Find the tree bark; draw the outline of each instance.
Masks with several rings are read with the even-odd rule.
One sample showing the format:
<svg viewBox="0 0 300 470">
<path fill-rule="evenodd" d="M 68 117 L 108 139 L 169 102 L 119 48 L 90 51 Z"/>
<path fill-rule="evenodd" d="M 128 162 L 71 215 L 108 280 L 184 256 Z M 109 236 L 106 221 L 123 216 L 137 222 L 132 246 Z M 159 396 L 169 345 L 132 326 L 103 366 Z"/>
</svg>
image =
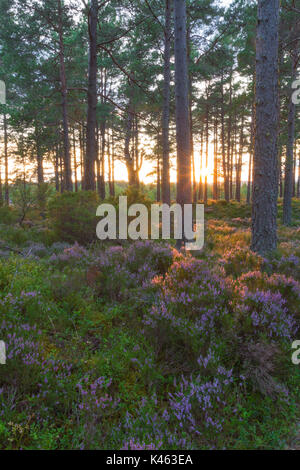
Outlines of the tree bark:
<svg viewBox="0 0 300 470">
<path fill-rule="evenodd" d="M 192 203 L 191 166 L 190 129 L 189 104 L 188 70 L 187 55 L 187 42 L 186 19 L 186 0 L 174 0 L 175 24 L 175 83 L 176 105 L 176 124 L 177 156 L 177 202 L 182 205 Z"/>
<path fill-rule="evenodd" d="M 208 166 L 209 146 L 209 111 L 208 96 L 208 92 L 207 94 L 206 114 L 205 122 L 206 120 L 206 146 L 205 163 L 205 167 L 206 173 L 205 171 L 204 191 L 204 204 L 207 204 L 208 198 L 208 177 L 207 172 Z"/>
<path fill-rule="evenodd" d="M 225 139 L 225 118 L 224 87 L 224 80 L 223 73 L 222 71 L 221 90 L 221 133 L 222 155 L 222 167 L 223 171 L 224 187 L 224 199 L 229 202 L 229 184 L 227 167 L 226 160 Z"/>
<path fill-rule="evenodd" d="M 130 150 L 130 145 L 132 137 L 133 131 L 134 114 L 133 103 L 133 86 L 132 81 L 129 85 L 130 87 L 129 96 L 129 100 L 127 110 L 127 119 L 126 124 L 125 141 L 124 152 L 126 164 L 128 175 L 129 186 L 136 186 L 136 178 L 134 160 Z"/>
<path fill-rule="evenodd" d="M 9 180 L 8 159 L 8 139 L 7 122 L 7 118 L 5 113 L 4 116 L 4 160 L 5 170 L 4 191 L 4 196 L 5 204 L 9 206 Z"/>
<path fill-rule="evenodd" d="M 218 122 L 217 109 L 215 110 L 214 129 L 214 161 L 213 182 L 213 199 L 216 200 L 218 199 Z"/>
<path fill-rule="evenodd" d="M 59 30 L 59 47 L 60 69 L 61 92 L 62 98 L 62 112 L 63 128 L 64 150 L 64 162 L 65 184 L 65 189 L 68 191 L 73 191 L 70 149 L 69 132 L 68 119 L 67 96 L 67 85 L 66 81 L 65 60 L 64 44 L 63 33 L 63 18 L 62 5 L 61 0 L 57 0 L 58 4 Z"/>
<path fill-rule="evenodd" d="M 170 205 L 170 159 L 169 155 L 170 151 L 169 133 L 170 115 L 170 91 L 171 71 L 170 67 L 171 45 L 171 0 L 165 0 L 165 22 L 164 37 L 165 35 L 164 44 L 164 75 L 163 98 L 162 128 L 162 197 L 163 203 Z"/>
<path fill-rule="evenodd" d="M 244 138 L 244 115 L 242 115 L 241 129 L 240 134 L 239 152 L 236 171 L 236 199 L 239 203 L 241 200 L 241 180 L 242 172 L 243 158 Z"/>
<path fill-rule="evenodd" d="M 87 97 L 88 101 L 87 122 L 86 150 L 84 184 L 85 190 L 96 190 L 95 175 L 95 163 L 97 160 L 97 139 L 96 135 L 97 121 L 97 33 L 98 11 L 98 0 L 91 0 L 89 15 L 89 59 L 88 82 L 88 90 Z"/>
<path fill-rule="evenodd" d="M 256 42 L 256 97 L 254 173 L 252 216 L 252 250 L 264 254 L 277 248 L 277 209 L 278 187 L 278 136 L 279 114 L 278 71 L 279 23 L 279 0 L 258 0 L 258 20 Z"/>
<path fill-rule="evenodd" d="M 58 144 L 56 145 L 55 154 L 54 168 L 55 176 L 55 184 L 56 192 L 59 192 L 60 188 L 59 181 L 59 146 Z"/>
<path fill-rule="evenodd" d="M 73 153 L 74 171 L 75 188 L 75 192 L 78 192 L 78 183 L 77 170 L 77 166 L 76 149 L 76 139 L 75 128 L 73 128 Z"/>
<path fill-rule="evenodd" d="M 289 98 L 288 123 L 288 138 L 286 152 L 285 168 L 284 189 L 283 212 L 283 224 L 289 226 L 292 222 L 292 201 L 293 191 L 294 169 L 294 149 L 295 127 L 295 121 L 296 107 L 292 99 L 292 91 Z M 298 58 L 297 47 L 298 42 L 296 40 L 296 46 L 293 52 L 292 57 L 292 82 L 296 79 L 297 73 Z"/>
</svg>

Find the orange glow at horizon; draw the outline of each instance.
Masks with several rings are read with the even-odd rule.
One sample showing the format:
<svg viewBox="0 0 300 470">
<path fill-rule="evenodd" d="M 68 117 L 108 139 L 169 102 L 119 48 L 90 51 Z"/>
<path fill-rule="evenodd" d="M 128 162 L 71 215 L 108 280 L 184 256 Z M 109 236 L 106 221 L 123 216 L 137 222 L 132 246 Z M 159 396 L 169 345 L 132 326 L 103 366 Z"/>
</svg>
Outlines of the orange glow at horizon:
<svg viewBox="0 0 300 470">
<path fill-rule="evenodd" d="M 196 143 L 194 156 L 195 160 L 195 165 L 196 181 L 199 182 L 201 174 L 203 182 L 207 176 L 208 185 L 213 183 L 214 165 L 214 146 L 211 142 L 209 145 L 208 160 L 208 167 L 205 166 L 205 155 L 203 155 L 203 166 L 201 170 L 200 154 L 200 150 Z M 140 181 L 146 184 L 152 184 L 156 183 L 156 172 L 154 175 L 154 171 L 156 168 L 156 161 L 145 159 L 140 172 Z M 128 181 L 128 176 L 125 161 L 115 160 L 115 181 Z M 14 179 L 17 171 L 21 173 L 22 171 L 22 165 L 16 162 L 12 152 L 10 149 L 9 168 L 9 178 L 11 182 Z M 54 177 L 54 173 L 53 164 L 45 160 L 44 165 L 44 172 L 45 180 L 48 180 Z M 176 158 L 173 154 L 170 159 L 171 166 L 170 171 L 170 181 L 175 184 L 177 180 L 176 167 Z M 248 177 L 248 169 L 249 155 L 244 153 L 243 158 L 242 181 L 247 181 Z M 26 163 L 26 168 L 30 180 L 35 181 L 35 163 Z M 4 164 L 3 157 L 0 167 L 2 182 L 4 178 Z M 105 173 L 106 180 L 108 180 L 108 164 L 106 158 Z M 77 178 L 79 182 L 81 178 L 80 173 L 80 168 L 77 168 Z M 77 162 L 79 162 L 79 148 L 76 151 Z M 223 178 L 218 175 L 218 181 L 222 182 Z M 73 169 L 73 180 L 75 180 L 74 175 L 74 165 L 72 165 Z"/>
</svg>

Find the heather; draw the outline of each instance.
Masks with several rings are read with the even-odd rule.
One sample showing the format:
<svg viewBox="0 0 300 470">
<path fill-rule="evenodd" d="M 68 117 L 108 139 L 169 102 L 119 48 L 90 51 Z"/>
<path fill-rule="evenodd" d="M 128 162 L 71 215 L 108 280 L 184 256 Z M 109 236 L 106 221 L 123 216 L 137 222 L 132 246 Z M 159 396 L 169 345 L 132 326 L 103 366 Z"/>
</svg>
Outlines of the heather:
<svg viewBox="0 0 300 470">
<path fill-rule="evenodd" d="M 174 241 L 90 242 L 90 233 L 83 239 L 84 232 L 79 225 L 79 238 L 61 241 L 54 221 L 34 218 L 32 226 L 0 225 L 0 338 L 7 344 L 7 365 L 0 365 L 0 449 L 281 449 L 286 447 L 296 432 L 299 400 L 299 367 L 291 363 L 291 343 L 300 336 L 299 226 L 279 229 L 279 244 L 277 252 L 264 258 L 250 251 L 250 223 L 247 207 L 242 205 L 239 213 L 237 204 L 208 203 L 205 249 L 196 255 L 176 250 Z M 73 211 L 69 218 L 81 217 L 80 211 Z"/>
</svg>

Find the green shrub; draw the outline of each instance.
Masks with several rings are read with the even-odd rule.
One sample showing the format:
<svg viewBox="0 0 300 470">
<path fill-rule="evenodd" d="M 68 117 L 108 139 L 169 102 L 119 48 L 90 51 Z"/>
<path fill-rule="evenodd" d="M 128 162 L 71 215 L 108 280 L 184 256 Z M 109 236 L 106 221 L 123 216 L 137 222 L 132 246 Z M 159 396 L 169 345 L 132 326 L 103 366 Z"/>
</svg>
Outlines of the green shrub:
<svg viewBox="0 0 300 470">
<path fill-rule="evenodd" d="M 0 223 L 10 225 L 16 222 L 17 218 L 17 214 L 16 213 L 12 208 L 5 206 L 1 207 L 0 208 Z"/>
<path fill-rule="evenodd" d="M 64 241 L 72 243 L 77 242 L 82 245 L 87 245 L 96 239 L 96 224 L 97 226 L 96 210 L 99 203 L 98 195 L 94 192 L 89 191 L 85 192 L 72 193 L 68 192 L 55 195 L 50 201 L 48 205 L 48 212 L 50 225 L 58 241 Z"/>
</svg>

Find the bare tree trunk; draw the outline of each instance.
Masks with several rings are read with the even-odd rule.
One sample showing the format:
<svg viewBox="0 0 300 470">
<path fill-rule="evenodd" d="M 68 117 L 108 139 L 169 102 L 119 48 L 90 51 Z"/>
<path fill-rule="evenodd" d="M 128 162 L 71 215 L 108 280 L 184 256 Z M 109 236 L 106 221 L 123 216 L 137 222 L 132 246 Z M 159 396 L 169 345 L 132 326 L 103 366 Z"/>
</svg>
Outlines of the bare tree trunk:
<svg viewBox="0 0 300 470">
<path fill-rule="evenodd" d="M 241 200 L 241 180 L 242 172 L 243 158 L 244 138 L 244 115 L 242 115 L 241 130 L 240 135 L 239 152 L 236 171 L 236 199 L 239 203 Z"/>
<path fill-rule="evenodd" d="M 5 204 L 9 206 L 9 180 L 8 159 L 8 140 L 7 121 L 6 114 L 4 114 L 4 155 L 5 175 L 5 181 L 4 196 Z"/>
<path fill-rule="evenodd" d="M 282 166 L 282 146 L 280 146 L 279 150 L 278 161 L 278 165 L 279 185 L 279 197 L 282 198 L 283 196 L 283 183 Z"/>
<path fill-rule="evenodd" d="M 62 98 L 62 112 L 63 128 L 64 150 L 64 160 L 65 182 L 65 189 L 68 191 L 73 191 L 72 176 L 70 150 L 69 131 L 68 120 L 67 97 L 67 88 L 65 66 L 65 57 L 64 48 L 62 8 L 61 0 L 57 0 L 58 4 L 59 30 L 59 47 L 60 69 L 61 92 Z"/>
<path fill-rule="evenodd" d="M 103 120 L 100 125 L 101 146 L 101 150 L 100 163 L 101 167 L 100 174 L 100 183 L 99 194 L 101 198 L 101 199 L 105 199 L 106 195 L 105 186 L 105 159 L 106 139 L 106 122 Z"/>
<path fill-rule="evenodd" d="M 38 185 L 42 185 L 44 183 L 44 179 L 43 160 L 43 156 L 41 152 L 40 146 L 37 142 L 37 150 L 36 148 L 37 154 L 37 171 L 38 181 Z"/>
<path fill-rule="evenodd" d="M 2 179 L 2 162 L 1 153 L 0 155 L 0 207 L 4 206 L 3 205 L 3 196 Z"/>
<path fill-rule="evenodd" d="M 97 159 L 97 140 L 96 136 L 97 118 L 97 33 L 98 11 L 98 0 L 91 0 L 91 5 L 89 15 L 89 61 L 88 84 L 88 100 L 87 123 L 86 150 L 85 167 L 84 186 L 86 190 L 95 190 L 95 163 Z"/>
<path fill-rule="evenodd" d="M 216 200 L 218 199 L 218 122 L 217 109 L 215 110 L 214 129 L 214 162 L 213 183 L 213 199 Z"/>
<path fill-rule="evenodd" d="M 292 99 L 292 91 L 289 98 L 288 125 L 288 139 L 286 151 L 285 171 L 284 188 L 283 213 L 283 225 L 291 225 L 292 221 L 292 197 L 293 193 L 294 159 L 294 149 L 295 127 L 295 113 L 296 107 Z M 296 46 L 293 52 L 292 57 L 292 83 L 295 79 L 297 74 L 298 57 L 297 50 L 297 46 L 298 42 L 296 40 Z"/>
<path fill-rule="evenodd" d="M 204 138 L 204 128 L 202 123 L 201 127 L 200 142 L 200 171 L 199 190 L 199 194 L 198 196 L 200 201 L 203 201 L 204 196 L 204 192 L 202 176 L 203 166 L 203 156 Z"/>
<path fill-rule="evenodd" d="M 134 160 L 131 153 L 130 148 L 131 139 L 132 139 L 134 117 L 133 100 L 133 85 L 134 84 L 130 83 L 129 102 L 128 101 L 127 116 L 126 128 L 125 137 L 125 143 L 124 152 L 128 175 L 129 186 L 136 186 L 136 178 Z"/>
<path fill-rule="evenodd" d="M 160 157 L 158 154 L 157 161 L 157 202 L 160 202 L 161 200 L 161 182 L 160 171 L 161 173 L 160 164 Z"/>
<path fill-rule="evenodd" d="M 115 148 L 114 143 L 115 145 L 114 138 L 114 133 L 112 128 L 112 132 L 111 151 L 111 170 L 112 174 L 111 179 L 111 195 L 114 196 L 115 196 Z"/>
<path fill-rule="evenodd" d="M 252 250 L 264 254 L 277 248 L 277 209 L 278 187 L 278 136 L 279 114 L 278 71 L 279 23 L 279 0 L 258 0 L 258 21 L 256 43 L 256 101 L 255 134 L 254 173 L 252 220 Z"/>
<path fill-rule="evenodd" d="M 62 194 L 65 190 L 65 179 L 64 175 L 63 160 L 61 148 L 60 146 L 59 164 L 60 162 L 60 190 Z"/>
<path fill-rule="evenodd" d="M 78 192 L 78 183 L 77 170 L 77 166 L 76 149 L 76 139 L 75 128 L 73 128 L 73 154 L 74 170 L 75 188 L 75 192 Z"/>
<path fill-rule="evenodd" d="M 250 204 L 251 200 L 251 196 L 252 178 L 252 166 L 253 156 L 252 152 L 250 152 L 249 163 L 248 172 L 248 176 L 247 193 L 247 204 Z"/>
<path fill-rule="evenodd" d="M 163 99 L 162 131 L 162 199 L 164 204 L 170 204 L 170 164 L 169 157 L 170 149 L 169 134 L 170 112 L 170 90 L 171 72 L 170 67 L 171 45 L 171 4 L 172 0 L 165 0 L 165 27 L 164 34 L 165 38 L 164 49 L 164 76 Z"/>
<path fill-rule="evenodd" d="M 205 174 L 204 191 L 204 203 L 207 204 L 208 198 L 208 178 L 207 173 L 208 165 L 209 145 L 209 106 L 207 101 L 206 108 L 206 153 L 205 166 L 206 170 Z M 208 93 L 207 95 L 207 100 L 208 98 Z"/>
<path fill-rule="evenodd" d="M 140 160 L 139 143 L 139 130 L 138 119 L 136 115 L 134 120 L 135 124 L 135 130 L 134 134 L 135 140 L 134 138 L 135 144 L 134 152 L 135 164 L 136 184 L 137 187 L 141 186 L 140 185 L 140 181 L 139 174 L 142 164 L 142 156 Z"/>
<path fill-rule="evenodd" d="M 59 181 L 59 146 L 57 143 L 55 151 L 55 153 L 54 172 L 55 170 L 55 182 L 56 192 L 59 192 L 60 188 Z"/>
<path fill-rule="evenodd" d="M 177 158 L 177 202 L 182 205 L 192 203 L 191 166 L 190 129 L 189 102 L 188 74 L 187 53 L 186 15 L 186 0 L 174 0 L 175 20 L 175 86 L 176 102 Z"/>
<path fill-rule="evenodd" d="M 222 164 L 224 183 L 224 197 L 227 202 L 229 201 L 229 183 L 227 167 L 226 161 L 225 140 L 225 122 L 224 95 L 224 84 L 223 73 L 222 71 L 221 93 L 221 132 L 222 154 Z"/>
<path fill-rule="evenodd" d="M 300 196 L 300 153 L 299 151 L 298 160 L 298 173 L 297 190 L 297 197 L 299 200 Z"/>
<path fill-rule="evenodd" d="M 232 167 L 231 158 L 232 154 L 231 149 L 231 143 L 232 121 L 232 71 L 231 69 L 230 73 L 230 77 L 229 98 L 229 115 L 228 119 L 227 140 L 227 169 L 228 183 L 227 181 L 228 189 L 228 200 L 225 196 L 225 198 L 228 202 L 232 196 Z"/>
</svg>

